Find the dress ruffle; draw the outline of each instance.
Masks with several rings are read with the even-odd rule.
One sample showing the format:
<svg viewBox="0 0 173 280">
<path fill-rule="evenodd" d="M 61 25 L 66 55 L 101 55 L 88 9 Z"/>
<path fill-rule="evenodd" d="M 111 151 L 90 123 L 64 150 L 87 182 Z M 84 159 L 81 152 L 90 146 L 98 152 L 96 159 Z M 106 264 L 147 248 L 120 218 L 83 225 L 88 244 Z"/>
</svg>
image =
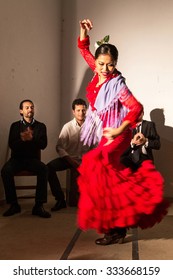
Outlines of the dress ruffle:
<svg viewBox="0 0 173 280">
<path fill-rule="evenodd" d="M 84 155 L 81 166 L 79 168 L 79 173 L 78 182 L 80 195 L 78 207 L 78 223 L 81 230 L 94 229 L 100 233 L 108 231 L 110 228 L 121 227 L 141 227 L 142 229 L 151 227 L 155 224 L 160 222 L 167 213 L 168 204 L 163 198 L 163 193 L 164 181 L 161 175 L 150 160 L 144 161 L 138 170 L 134 172 L 130 169 L 117 164 L 120 154 L 119 146 L 116 140 L 112 144 L 107 146 L 103 146 L 103 143 L 93 150 Z M 111 158 L 108 157 L 110 153 Z M 112 148 L 114 151 L 112 154 Z"/>
</svg>

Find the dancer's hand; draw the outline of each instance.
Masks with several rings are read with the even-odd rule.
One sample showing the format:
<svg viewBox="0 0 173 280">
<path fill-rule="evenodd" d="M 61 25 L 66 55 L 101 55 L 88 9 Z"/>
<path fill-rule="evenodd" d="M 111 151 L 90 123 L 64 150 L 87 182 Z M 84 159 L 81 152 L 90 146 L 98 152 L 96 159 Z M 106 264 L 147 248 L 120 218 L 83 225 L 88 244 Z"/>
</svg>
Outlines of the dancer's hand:
<svg viewBox="0 0 173 280">
<path fill-rule="evenodd" d="M 107 137 L 107 140 L 112 140 L 117 137 L 120 133 L 120 129 L 119 128 L 115 128 L 107 127 L 103 129 L 103 135 L 106 139 Z"/>
<path fill-rule="evenodd" d="M 87 37 L 88 31 L 90 31 L 92 29 L 93 25 L 91 20 L 89 19 L 84 19 L 80 21 L 79 20 L 80 28 L 80 40 L 82 40 Z"/>
<path fill-rule="evenodd" d="M 115 128 L 107 127 L 103 129 L 103 136 L 108 140 L 107 144 L 110 144 L 114 139 L 115 138 L 121 134 L 125 130 L 129 127 L 129 123 L 131 123 L 127 120 L 126 120 L 117 128 Z"/>
</svg>

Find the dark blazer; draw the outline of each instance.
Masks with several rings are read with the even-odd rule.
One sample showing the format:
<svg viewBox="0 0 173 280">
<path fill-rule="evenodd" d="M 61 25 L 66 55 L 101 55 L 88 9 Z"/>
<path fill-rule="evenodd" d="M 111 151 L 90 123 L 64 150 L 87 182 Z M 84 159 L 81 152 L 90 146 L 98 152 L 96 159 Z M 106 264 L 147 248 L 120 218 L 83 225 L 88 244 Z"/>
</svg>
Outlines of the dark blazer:
<svg viewBox="0 0 173 280">
<path fill-rule="evenodd" d="M 160 149 L 161 144 L 160 142 L 160 138 L 157 132 L 156 127 L 154 122 L 150 121 L 143 120 L 141 126 L 141 133 L 146 137 L 144 138 L 148 138 L 148 145 L 149 146 L 145 147 L 147 154 L 143 154 L 142 151 L 142 145 L 138 146 L 132 148 L 130 144 L 129 146 L 125 152 L 121 155 L 120 160 L 125 166 L 130 167 L 135 170 L 136 169 L 138 168 L 143 161 L 149 159 L 153 161 L 154 161 L 153 154 L 152 150 L 155 149 L 157 150 Z M 132 130 L 132 138 L 137 133 L 136 128 Z"/>
<path fill-rule="evenodd" d="M 153 160 L 153 155 L 152 151 L 153 149 L 158 150 L 160 149 L 161 145 L 160 141 L 160 137 L 157 132 L 156 127 L 154 122 L 150 121 L 143 120 L 142 123 L 141 129 L 141 133 L 146 137 L 144 138 L 148 138 L 148 147 L 146 147 L 147 155 L 149 159 Z M 136 133 L 135 129 L 134 128 L 132 133 L 133 135 L 133 137 Z"/>
</svg>

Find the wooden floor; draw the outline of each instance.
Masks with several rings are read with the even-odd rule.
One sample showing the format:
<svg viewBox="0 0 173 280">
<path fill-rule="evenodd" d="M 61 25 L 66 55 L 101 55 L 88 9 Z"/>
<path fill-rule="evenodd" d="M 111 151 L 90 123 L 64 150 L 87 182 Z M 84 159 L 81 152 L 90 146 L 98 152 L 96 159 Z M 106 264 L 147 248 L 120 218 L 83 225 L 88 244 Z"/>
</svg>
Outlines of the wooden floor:
<svg viewBox="0 0 173 280">
<path fill-rule="evenodd" d="M 91 230 L 86 232 L 82 232 L 78 229 L 76 221 L 77 208 L 73 207 L 68 207 L 57 212 L 52 212 L 52 218 L 46 219 L 31 215 L 32 208 L 34 203 L 34 199 L 25 199 L 19 199 L 22 210 L 22 212 L 11 217 L 3 217 L 2 214 L 8 207 L 5 203 L 0 205 L 0 260 L 173 260 L 173 206 L 170 207 L 168 214 L 161 223 L 150 229 L 144 230 L 137 229 L 129 230 L 126 238 L 124 244 L 117 244 L 106 246 L 101 246 L 95 245 L 95 239 L 100 237 L 96 232 Z M 51 194 L 49 194 L 47 203 L 44 208 L 49 211 L 55 202 Z"/>
</svg>

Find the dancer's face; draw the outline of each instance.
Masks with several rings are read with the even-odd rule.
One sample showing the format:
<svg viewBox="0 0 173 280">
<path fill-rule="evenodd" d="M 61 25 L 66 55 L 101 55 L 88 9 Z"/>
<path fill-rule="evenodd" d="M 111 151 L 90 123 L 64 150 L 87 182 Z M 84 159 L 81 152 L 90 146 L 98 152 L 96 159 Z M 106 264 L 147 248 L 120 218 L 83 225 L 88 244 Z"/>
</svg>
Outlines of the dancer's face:
<svg viewBox="0 0 173 280">
<path fill-rule="evenodd" d="M 116 63 L 109 54 L 104 54 L 106 55 L 101 54 L 96 60 L 95 63 L 96 67 L 96 71 L 100 77 L 100 78 L 105 79 L 111 74 L 114 72 L 116 65 Z"/>
</svg>

